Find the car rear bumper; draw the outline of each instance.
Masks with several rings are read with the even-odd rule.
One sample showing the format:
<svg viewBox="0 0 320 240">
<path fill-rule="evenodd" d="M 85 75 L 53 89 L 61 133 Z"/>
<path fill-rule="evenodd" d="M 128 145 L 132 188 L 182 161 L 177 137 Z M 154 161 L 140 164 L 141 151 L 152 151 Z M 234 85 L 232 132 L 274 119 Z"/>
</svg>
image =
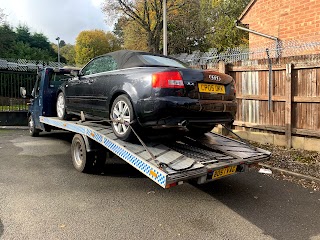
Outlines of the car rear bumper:
<svg viewBox="0 0 320 240">
<path fill-rule="evenodd" d="M 138 120 L 142 126 L 157 126 L 161 125 L 172 126 L 180 126 L 182 121 L 187 121 L 187 123 L 213 125 L 221 123 L 229 123 L 233 121 L 236 113 L 237 105 L 235 101 L 207 100 L 202 100 L 179 97 L 168 97 L 164 98 L 146 99 L 138 101 L 136 111 L 137 112 Z"/>
</svg>

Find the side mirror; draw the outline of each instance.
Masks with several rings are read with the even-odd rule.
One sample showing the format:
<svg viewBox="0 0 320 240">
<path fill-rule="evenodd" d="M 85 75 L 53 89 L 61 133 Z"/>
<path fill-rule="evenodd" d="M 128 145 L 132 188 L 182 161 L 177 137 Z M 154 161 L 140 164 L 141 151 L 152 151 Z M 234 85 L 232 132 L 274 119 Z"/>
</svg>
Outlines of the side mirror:
<svg viewBox="0 0 320 240">
<path fill-rule="evenodd" d="M 20 96 L 23 98 L 35 98 L 31 95 L 28 95 L 26 90 L 25 87 L 20 87 Z"/>
<path fill-rule="evenodd" d="M 20 87 L 20 95 L 22 98 L 26 98 L 26 94 L 27 94 L 25 87 Z"/>
<path fill-rule="evenodd" d="M 81 74 L 79 70 L 71 70 L 70 73 L 71 76 L 75 77 L 79 77 Z"/>
</svg>

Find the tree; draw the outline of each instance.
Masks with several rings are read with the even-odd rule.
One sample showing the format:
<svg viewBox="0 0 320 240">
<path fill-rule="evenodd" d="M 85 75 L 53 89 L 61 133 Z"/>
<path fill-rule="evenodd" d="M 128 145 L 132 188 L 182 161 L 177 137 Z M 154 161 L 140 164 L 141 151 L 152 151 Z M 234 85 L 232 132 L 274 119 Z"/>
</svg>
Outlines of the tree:
<svg viewBox="0 0 320 240">
<path fill-rule="evenodd" d="M 126 16 L 134 21 L 142 27 L 145 31 L 147 35 L 148 50 L 151 52 L 158 53 L 160 52 L 160 48 L 161 36 L 163 25 L 163 7 L 162 9 L 163 0 L 154 0 L 150 1 L 146 0 L 107 0 L 103 6 L 103 11 L 105 12 L 106 16 L 110 18 L 115 17 L 119 17 L 119 15 L 113 13 L 118 13 L 122 16 Z M 168 13 L 183 6 L 185 1 L 179 0 L 167 0 L 167 9 Z"/>
<path fill-rule="evenodd" d="M 139 50 L 147 51 L 149 50 L 147 40 L 148 37 L 146 31 L 135 21 L 125 16 L 121 16 L 117 21 L 114 26 L 114 28 L 113 32 L 116 36 L 118 40 L 118 41 L 124 49 Z"/>
<path fill-rule="evenodd" d="M 7 24 L 2 24 L 4 25 L 0 25 L 0 56 L 3 57 L 8 58 L 13 57 L 14 51 L 14 46 L 16 42 L 16 34 L 12 28 Z"/>
<path fill-rule="evenodd" d="M 168 52 L 171 54 L 186 52 L 190 53 L 195 50 L 206 51 L 209 47 L 207 39 L 207 36 L 210 32 L 210 27 L 208 26 L 207 17 L 203 16 L 201 12 L 201 6 L 199 0 L 190 0 L 182 6 L 179 10 L 171 11 L 168 15 Z"/>
<path fill-rule="evenodd" d="M 3 24 L 7 23 L 6 22 L 6 19 L 5 19 L 7 15 L 4 13 L 3 9 L 0 8 L 0 25 Z"/>
<path fill-rule="evenodd" d="M 66 63 L 69 65 L 74 66 L 75 64 L 75 58 L 76 54 L 75 52 L 75 48 L 74 46 L 70 44 L 66 44 L 66 45 L 60 48 L 60 53 L 62 57 L 66 59 Z"/>
<path fill-rule="evenodd" d="M 14 30 L 12 27 L 5 23 L 5 24 L 0 25 L 0 56 L 7 58 L 22 58 L 32 60 L 55 61 L 57 56 L 57 55 L 49 43 L 48 38 L 41 33 L 31 33 L 28 26 L 24 25 L 20 25 Z"/>
<path fill-rule="evenodd" d="M 24 43 L 21 41 L 18 41 L 14 47 L 14 50 L 16 58 L 21 58 L 31 60 L 36 60 L 51 61 L 55 61 L 56 59 L 56 57 L 51 55 L 50 54 L 48 50 L 46 50 L 38 48 L 31 47 L 28 43 Z"/>
<path fill-rule="evenodd" d="M 53 50 L 47 37 L 45 36 L 41 33 L 34 33 L 32 34 L 31 34 L 29 43 L 31 47 L 39 48 L 45 50 L 51 51 Z"/>
<path fill-rule="evenodd" d="M 119 42 L 122 47 L 124 43 L 124 29 L 126 26 L 128 22 L 128 21 L 127 17 L 123 16 L 119 18 L 118 18 L 114 25 L 113 34 L 117 37 Z"/>
<path fill-rule="evenodd" d="M 123 47 L 121 47 L 121 43 L 119 39 L 111 32 L 107 32 L 106 35 L 106 36 L 108 43 L 109 47 L 108 52 L 117 51 L 115 50 L 119 50 Z"/>
<path fill-rule="evenodd" d="M 235 27 L 234 23 L 240 15 L 243 10 L 251 0 L 201 0 L 202 16 L 210 16 L 208 19 L 210 25 L 212 29 L 212 34 L 208 35 L 209 41 L 211 46 L 218 49 L 218 51 L 222 51 L 227 49 L 248 43 L 248 33 L 240 30 Z"/>
<path fill-rule="evenodd" d="M 148 43 L 148 35 L 145 30 L 138 23 L 134 21 L 128 21 L 126 25 L 125 24 L 123 32 L 124 34 L 124 47 L 125 49 L 136 50 L 147 51 L 149 50 Z"/>
<path fill-rule="evenodd" d="M 16 29 L 16 34 L 18 43 L 19 42 L 27 43 L 31 43 L 31 35 L 29 27 L 26 25 L 22 25 L 20 23 Z"/>
<path fill-rule="evenodd" d="M 60 40 L 59 45 L 61 48 L 65 46 L 66 46 L 66 44 L 64 40 Z"/>
<path fill-rule="evenodd" d="M 22 58 L 38 60 L 40 59 L 42 60 L 46 60 L 50 59 L 50 61 L 54 61 L 57 60 L 57 55 L 53 48 L 52 47 L 47 37 L 41 33 L 31 33 L 29 27 L 26 25 L 19 25 L 16 29 L 16 39 L 17 43 L 22 43 L 24 44 L 19 44 L 17 45 L 23 48 L 21 51 L 17 51 L 21 53 L 24 51 L 26 52 L 26 58 L 19 55 L 18 58 Z M 30 48 L 34 50 L 34 52 L 33 53 L 28 50 L 26 50 Z"/>
<path fill-rule="evenodd" d="M 116 37 L 111 33 L 106 33 L 101 30 L 89 30 L 80 32 L 76 39 L 75 51 L 76 55 L 75 60 L 77 65 L 83 65 L 91 59 L 97 56 L 120 49 L 120 45 L 117 41 Z"/>
</svg>

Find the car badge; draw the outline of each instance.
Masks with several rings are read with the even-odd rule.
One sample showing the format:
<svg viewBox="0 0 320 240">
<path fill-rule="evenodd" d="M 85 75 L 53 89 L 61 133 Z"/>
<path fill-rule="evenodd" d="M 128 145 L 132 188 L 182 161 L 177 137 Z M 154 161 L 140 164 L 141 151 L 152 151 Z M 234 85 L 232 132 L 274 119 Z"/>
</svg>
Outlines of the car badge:
<svg viewBox="0 0 320 240">
<path fill-rule="evenodd" d="M 190 86 L 194 86 L 194 82 L 187 82 L 186 85 Z"/>
<path fill-rule="evenodd" d="M 208 76 L 210 80 L 219 81 L 221 81 L 221 77 L 220 77 L 216 75 L 210 75 Z"/>
</svg>

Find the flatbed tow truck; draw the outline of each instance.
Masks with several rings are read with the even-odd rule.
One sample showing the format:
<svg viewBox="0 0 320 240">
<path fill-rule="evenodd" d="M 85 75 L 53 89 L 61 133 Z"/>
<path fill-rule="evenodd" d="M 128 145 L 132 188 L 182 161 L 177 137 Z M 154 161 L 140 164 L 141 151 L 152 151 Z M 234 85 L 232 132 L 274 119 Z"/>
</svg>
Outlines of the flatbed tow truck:
<svg viewBox="0 0 320 240">
<path fill-rule="evenodd" d="M 75 133 L 71 145 L 71 152 L 73 164 L 78 171 L 83 172 L 88 172 L 94 169 L 101 169 L 108 157 L 115 155 L 123 160 L 155 182 L 164 188 L 169 188 L 173 186 L 179 185 L 188 180 L 193 180 L 201 184 L 232 175 L 239 172 L 246 172 L 251 167 L 262 161 L 268 160 L 272 154 L 268 151 L 254 147 L 245 142 L 240 141 L 218 134 L 212 132 L 196 137 L 185 134 L 175 138 L 146 138 L 142 139 L 137 135 L 138 141 L 134 143 L 122 141 L 115 136 L 110 125 L 106 122 L 79 120 L 61 120 L 55 117 L 54 108 L 52 105 L 55 105 L 57 88 L 63 79 L 56 76 L 63 74 L 67 74 L 71 70 L 61 69 L 45 68 L 40 74 L 36 82 L 33 95 L 30 103 L 28 116 L 29 120 L 29 128 L 31 136 L 37 136 L 40 131 L 49 131 L 52 129 L 60 129 Z M 22 95 L 26 95 L 25 89 L 22 89 Z"/>
</svg>

